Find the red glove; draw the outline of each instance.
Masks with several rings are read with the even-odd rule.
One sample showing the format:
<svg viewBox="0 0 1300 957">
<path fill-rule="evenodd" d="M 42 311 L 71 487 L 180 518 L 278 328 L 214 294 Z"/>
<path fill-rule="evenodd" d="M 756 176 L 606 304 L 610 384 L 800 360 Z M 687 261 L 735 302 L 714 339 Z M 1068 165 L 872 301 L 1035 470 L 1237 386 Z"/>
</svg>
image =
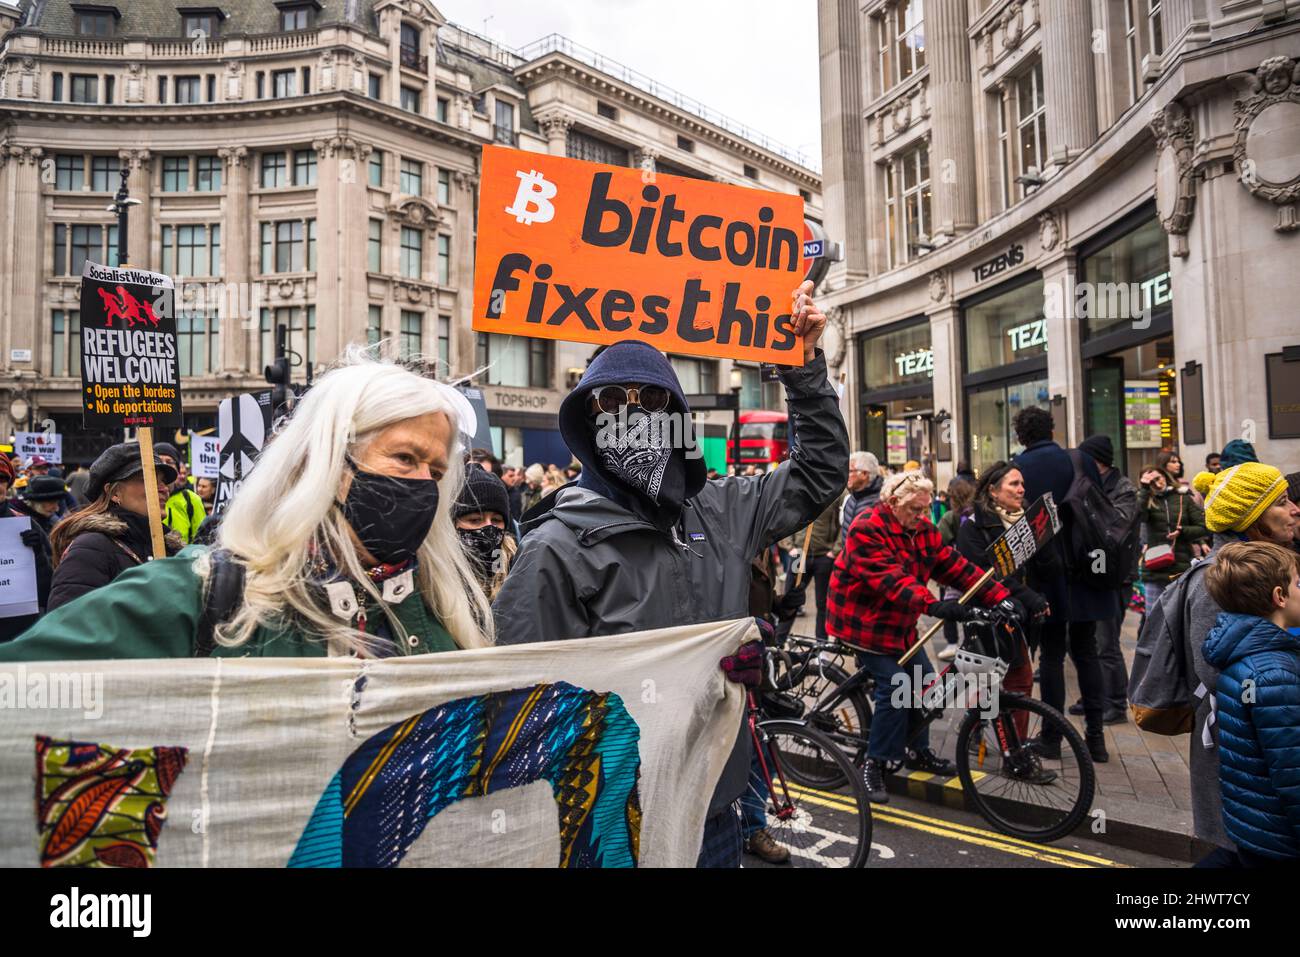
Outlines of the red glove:
<svg viewBox="0 0 1300 957">
<path fill-rule="evenodd" d="M 761 641 L 754 640 L 741 645 L 736 654 L 720 659 L 720 665 L 728 680 L 740 683 L 751 688 L 760 687 L 762 680 L 763 646 Z"/>
</svg>

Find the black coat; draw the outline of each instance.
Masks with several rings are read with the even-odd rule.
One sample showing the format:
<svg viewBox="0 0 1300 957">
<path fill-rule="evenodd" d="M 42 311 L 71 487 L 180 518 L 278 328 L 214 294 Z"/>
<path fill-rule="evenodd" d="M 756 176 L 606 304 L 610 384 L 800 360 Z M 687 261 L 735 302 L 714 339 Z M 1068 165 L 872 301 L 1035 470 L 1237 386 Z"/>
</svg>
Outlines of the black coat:
<svg viewBox="0 0 1300 957">
<path fill-rule="evenodd" d="M 991 509 L 977 503 L 971 515 L 959 524 L 956 540 L 956 548 L 963 557 L 982 568 L 986 568 L 993 564 L 990 554 L 991 545 L 1004 533 L 1005 529 L 998 515 Z M 1031 613 L 1041 608 L 1046 600 L 1040 593 L 1028 587 L 1024 581 L 1025 572 L 1023 568 L 1000 582 L 1011 592 L 1014 598 Z"/>
<path fill-rule="evenodd" d="M 40 524 L 25 512 L 14 507 L 17 503 L 4 499 L 0 504 L 0 518 L 25 517 L 31 522 L 31 527 L 41 535 L 41 546 L 35 549 L 35 565 L 38 603 L 41 609 L 45 611 L 51 587 L 52 571 L 50 542 Z M 11 640 L 30 628 L 39 618 L 40 614 L 0 618 L 0 642 Z"/>
<path fill-rule="evenodd" d="M 151 553 L 151 541 L 146 518 L 127 511 L 114 508 L 107 512 L 75 515 L 71 520 L 78 522 L 78 530 L 54 570 L 48 605 L 50 611 L 112 581 L 123 572 L 148 559 Z M 165 538 L 168 555 L 175 554 L 183 545 L 179 537 L 168 532 Z"/>
</svg>

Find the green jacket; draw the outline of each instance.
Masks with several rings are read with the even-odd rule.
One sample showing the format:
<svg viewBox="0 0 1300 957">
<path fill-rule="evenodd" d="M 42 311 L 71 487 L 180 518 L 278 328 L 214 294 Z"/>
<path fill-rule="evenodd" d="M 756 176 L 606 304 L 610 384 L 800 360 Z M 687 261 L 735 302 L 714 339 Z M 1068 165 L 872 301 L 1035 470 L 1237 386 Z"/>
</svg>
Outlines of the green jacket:
<svg viewBox="0 0 1300 957">
<path fill-rule="evenodd" d="M 1178 525 L 1182 531 L 1173 542 L 1175 563 L 1155 572 L 1148 571 L 1143 562 L 1140 574 L 1141 580 L 1165 584 L 1174 580 L 1189 568 L 1193 558 L 1191 544 L 1209 540 L 1209 533 L 1205 526 L 1203 509 L 1196 504 L 1191 492 L 1168 489 L 1163 493 L 1154 493 L 1149 486 L 1140 486 L 1137 497 L 1138 514 L 1145 527 L 1145 541 L 1148 548 L 1170 543 L 1167 535 Z"/>
<path fill-rule="evenodd" d="M 841 548 L 840 523 L 841 502 L 839 497 L 825 509 L 812 524 L 812 533 L 809 546 L 809 558 L 825 556 L 829 554 L 833 557 L 837 556 Z M 798 546 L 802 547 L 804 533 L 802 530 L 794 536 Z"/>
<path fill-rule="evenodd" d="M 190 546 L 171 558 L 152 560 L 128 570 L 109 583 L 51 612 L 15 640 L 0 645 L 0 662 L 192 657 L 195 652 L 198 624 L 204 606 L 203 582 L 191 567 L 194 559 L 208 551 L 204 546 Z M 404 652 L 411 655 L 456 649 L 455 643 L 441 623 L 412 589 L 408 599 L 388 605 L 410 636 Z M 263 627 L 245 644 L 236 648 L 216 647 L 213 657 L 322 657 L 327 654 L 324 642 L 306 639 L 292 630 Z M 367 633 L 374 633 L 385 617 L 374 601 L 365 606 Z"/>
<path fill-rule="evenodd" d="M 207 515 L 202 499 L 189 486 L 171 495 L 166 503 L 163 518 L 164 525 L 179 536 L 186 545 L 191 543 Z"/>
</svg>

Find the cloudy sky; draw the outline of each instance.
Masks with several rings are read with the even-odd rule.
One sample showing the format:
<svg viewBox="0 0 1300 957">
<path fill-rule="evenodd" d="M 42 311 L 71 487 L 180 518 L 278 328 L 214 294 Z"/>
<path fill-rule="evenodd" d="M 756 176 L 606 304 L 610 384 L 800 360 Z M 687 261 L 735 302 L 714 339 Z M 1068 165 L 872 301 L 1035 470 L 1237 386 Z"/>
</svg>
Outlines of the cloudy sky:
<svg viewBox="0 0 1300 957">
<path fill-rule="evenodd" d="M 434 0 L 448 19 L 515 49 L 556 32 L 673 88 L 821 162 L 816 0 L 565 0 L 555 3 L 528 3 L 523 0 Z"/>
</svg>

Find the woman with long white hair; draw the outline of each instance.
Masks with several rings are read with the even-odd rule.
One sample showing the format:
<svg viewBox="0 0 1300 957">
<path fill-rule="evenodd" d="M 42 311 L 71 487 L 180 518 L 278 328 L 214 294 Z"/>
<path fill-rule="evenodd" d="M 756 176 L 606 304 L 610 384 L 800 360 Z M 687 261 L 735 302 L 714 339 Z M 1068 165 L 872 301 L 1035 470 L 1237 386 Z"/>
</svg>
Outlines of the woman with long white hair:
<svg viewBox="0 0 1300 957">
<path fill-rule="evenodd" d="M 0 648 L 0 661 L 192 656 L 196 654 L 296 657 L 348 654 L 377 657 L 483 646 L 492 642 L 491 615 L 480 584 L 457 539 L 450 512 L 464 475 L 460 432 L 473 433 L 474 412 L 459 391 L 355 349 L 308 392 L 280 432 L 269 443 L 224 514 L 215 550 L 193 545 L 174 558 L 151 561 L 125 572 L 111 583 L 47 616 L 20 638 Z"/>
</svg>

